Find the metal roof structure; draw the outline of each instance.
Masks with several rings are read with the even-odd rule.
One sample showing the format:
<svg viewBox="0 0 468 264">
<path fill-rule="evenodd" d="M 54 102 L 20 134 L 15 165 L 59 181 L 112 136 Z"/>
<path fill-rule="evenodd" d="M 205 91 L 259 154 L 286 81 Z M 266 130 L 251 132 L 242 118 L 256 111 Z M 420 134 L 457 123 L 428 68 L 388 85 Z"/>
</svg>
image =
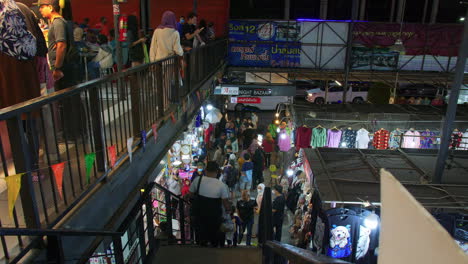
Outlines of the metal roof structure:
<svg viewBox="0 0 468 264">
<path fill-rule="evenodd" d="M 315 186 L 319 191 L 323 201 L 342 201 L 359 202 L 368 201 L 376 203 L 380 203 L 380 169 L 385 169 L 392 173 L 408 190 L 415 198 L 427 208 L 438 208 L 468 212 L 468 151 L 454 151 L 446 169 L 444 180 L 444 184 L 430 184 L 437 155 L 437 150 L 385 150 L 351 149 L 319 148 L 317 149 L 304 149 L 312 170 Z"/>
</svg>

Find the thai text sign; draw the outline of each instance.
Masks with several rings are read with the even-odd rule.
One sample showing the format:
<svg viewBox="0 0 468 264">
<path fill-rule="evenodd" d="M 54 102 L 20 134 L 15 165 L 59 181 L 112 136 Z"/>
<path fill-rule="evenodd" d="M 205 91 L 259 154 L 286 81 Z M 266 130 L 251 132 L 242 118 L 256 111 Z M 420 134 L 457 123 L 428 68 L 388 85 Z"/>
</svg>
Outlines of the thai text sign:
<svg viewBox="0 0 468 264">
<path fill-rule="evenodd" d="M 229 48 L 229 59 L 230 65 L 236 66 L 259 67 L 299 67 L 300 65 L 301 43 L 285 43 L 263 44 L 235 43 L 230 43 Z"/>
</svg>

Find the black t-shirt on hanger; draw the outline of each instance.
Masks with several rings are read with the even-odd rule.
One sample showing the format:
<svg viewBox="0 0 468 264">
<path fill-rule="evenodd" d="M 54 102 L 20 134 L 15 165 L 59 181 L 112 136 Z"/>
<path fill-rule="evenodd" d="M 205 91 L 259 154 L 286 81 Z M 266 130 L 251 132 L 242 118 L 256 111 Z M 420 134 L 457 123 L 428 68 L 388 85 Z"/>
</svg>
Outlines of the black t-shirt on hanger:
<svg viewBox="0 0 468 264">
<path fill-rule="evenodd" d="M 359 239 L 360 227 L 361 227 L 360 223 L 361 221 L 360 217 L 352 214 L 354 211 L 349 210 L 347 214 L 336 214 L 328 217 L 329 225 L 330 223 L 329 241 L 326 253 L 326 255 L 334 258 L 338 258 L 350 262 L 355 262 L 355 255 L 357 243 Z"/>
</svg>

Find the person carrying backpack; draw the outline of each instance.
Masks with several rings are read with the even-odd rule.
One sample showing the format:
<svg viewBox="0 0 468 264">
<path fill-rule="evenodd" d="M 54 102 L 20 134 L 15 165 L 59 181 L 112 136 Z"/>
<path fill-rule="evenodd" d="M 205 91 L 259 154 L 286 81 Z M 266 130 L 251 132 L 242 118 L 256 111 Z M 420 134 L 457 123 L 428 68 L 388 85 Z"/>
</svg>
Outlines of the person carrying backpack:
<svg viewBox="0 0 468 264">
<path fill-rule="evenodd" d="M 55 90 L 59 91 L 78 84 L 80 80 L 80 60 L 78 51 L 74 45 L 73 32 L 73 26 L 71 22 L 67 22 L 60 14 L 60 6 L 58 0 L 40 0 L 38 4 L 40 13 L 45 19 L 49 20 L 48 43 L 48 51 L 49 65 L 53 71 L 52 76 L 55 82 Z M 64 138 L 68 140 L 76 139 L 83 130 L 83 125 L 76 120 L 85 120 L 80 117 L 81 101 L 80 94 L 76 95 L 65 99 L 61 101 L 62 117 L 65 123 L 64 130 Z"/>
<path fill-rule="evenodd" d="M 236 161 L 235 159 L 229 159 L 228 163 L 224 168 L 223 172 L 224 176 L 224 180 L 229 189 L 231 199 L 235 199 L 235 188 L 238 181 L 239 171 L 236 167 L 235 165 Z"/>
</svg>

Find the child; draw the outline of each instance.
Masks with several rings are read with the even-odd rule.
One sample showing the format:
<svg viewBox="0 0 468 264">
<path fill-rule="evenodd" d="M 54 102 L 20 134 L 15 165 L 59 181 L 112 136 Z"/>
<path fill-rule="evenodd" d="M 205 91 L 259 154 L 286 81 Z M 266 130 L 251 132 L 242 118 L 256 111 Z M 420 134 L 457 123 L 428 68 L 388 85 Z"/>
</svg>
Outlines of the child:
<svg viewBox="0 0 468 264">
<path fill-rule="evenodd" d="M 188 180 L 187 178 L 183 180 L 183 186 L 181 192 L 182 196 L 184 196 L 188 194 L 189 193 L 190 183 L 191 183 L 189 179 Z"/>
<path fill-rule="evenodd" d="M 231 232 L 226 233 L 226 238 L 228 246 L 229 247 L 231 247 L 231 245 L 235 247 L 237 247 L 237 244 L 239 231 L 241 227 L 241 222 L 240 218 L 237 214 L 235 206 L 232 206 L 231 213 L 230 215 L 234 225 L 234 230 Z"/>
<path fill-rule="evenodd" d="M 277 168 L 276 165 L 272 164 L 269 167 L 269 169 L 271 177 L 271 186 L 273 186 L 279 184 L 278 176 L 277 172 Z"/>
</svg>

